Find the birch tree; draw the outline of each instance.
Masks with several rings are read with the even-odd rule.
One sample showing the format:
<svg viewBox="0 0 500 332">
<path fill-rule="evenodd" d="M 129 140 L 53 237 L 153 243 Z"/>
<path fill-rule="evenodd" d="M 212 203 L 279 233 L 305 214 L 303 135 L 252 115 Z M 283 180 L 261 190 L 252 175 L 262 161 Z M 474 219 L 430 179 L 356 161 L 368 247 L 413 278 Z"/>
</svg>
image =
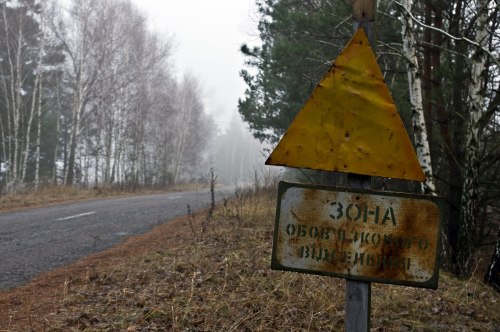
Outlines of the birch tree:
<svg viewBox="0 0 500 332">
<path fill-rule="evenodd" d="M 40 36 L 41 30 L 37 18 L 37 6 L 34 1 L 5 1 L 0 4 L 1 16 L 1 43 L 2 51 L 0 67 L 1 82 L 0 89 L 2 96 L 2 113 L 0 117 L 0 128 L 2 132 L 2 145 L 4 164 L 7 170 L 7 191 L 11 190 L 15 192 L 18 185 L 25 182 L 27 169 L 32 146 L 31 136 L 33 120 L 36 116 L 37 95 L 41 94 L 39 83 L 40 82 L 43 51 L 40 47 Z"/>
<path fill-rule="evenodd" d="M 54 184 L 77 185 L 110 185 L 131 183 L 138 185 L 168 184 L 175 181 L 195 178 L 204 155 L 203 150 L 211 134 L 209 117 L 205 114 L 201 89 L 195 79 L 185 80 L 184 101 L 180 104 L 181 96 L 170 62 L 172 44 L 169 38 L 161 39 L 149 30 L 145 18 L 128 0 L 89 0 L 64 2 L 56 0 L 12 0 L 0 2 L 0 171 L 2 178 L 14 190 L 21 184 L 33 182 L 36 189 L 47 179 Z"/>
<path fill-rule="evenodd" d="M 496 245 L 489 265 L 486 273 L 484 277 L 484 282 L 495 287 L 500 292 L 500 229 L 499 227 L 497 238 Z"/>
<path fill-rule="evenodd" d="M 152 168 L 152 176 L 155 180 L 153 182 L 162 187 L 169 185 L 173 183 L 173 174 L 172 165 L 175 148 L 174 144 L 177 131 L 176 125 L 177 111 L 176 107 L 178 95 L 177 91 L 178 87 L 177 83 L 167 70 L 163 69 L 157 71 L 153 78 L 150 90 L 148 107 L 150 111 L 146 126 L 149 128 L 145 138 L 150 151 Z"/>
<path fill-rule="evenodd" d="M 178 106 L 178 112 L 177 131 L 175 147 L 173 179 L 174 185 L 178 182 L 181 170 L 185 158 L 188 136 L 193 134 L 196 129 L 192 127 L 192 124 L 194 117 L 200 114 L 199 108 L 202 107 L 198 96 L 199 92 L 198 82 L 190 75 L 185 75 L 179 89 Z"/>
<path fill-rule="evenodd" d="M 37 71 L 37 75 L 39 92 L 38 97 L 36 102 L 37 116 L 37 133 L 36 137 L 35 170 L 35 178 L 34 182 L 35 186 L 35 190 L 39 188 L 40 180 L 40 160 L 41 156 L 42 124 L 42 110 L 43 78 L 43 74 L 42 61 L 45 49 L 45 34 L 44 32 L 45 28 L 43 23 L 45 19 L 42 8 L 41 17 L 42 26 L 41 29 L 42 33 L 41 38 L 41 47 L 39 53 L 39 58 Z"/>
<path fill-rule="evenodd" d="M 31 109 L 29 118 L 28 127 L 26 131 L 26 142 L 22 175 L 21 181 L 26 183 L 26 174 L 28 166 L 28 159 L 31 153 L 29 153 L 31 142 L 30 138 L 32 121 L 36 116 L 37 122 L 35 153 L 35 189 L 38 189 L 39 182 L 41 137 L 42 123 L 42 111 L 43 89 L 43 80 L 44 62 L 43 64 L 45 49 L 45 31 L 43 10 L 43 6 L 40 7 L 39 18 L 40 29 L 38 34 L 40 45 L 37 58 L 36 65 L 35 81 L 34 81 L 31 105 Z"/>
<path fill-rule="evenodd" d="M 97 10 L 92 6 L 94 1 L 84 1 L 73 4 L 71 15 L 75 26 L 65 26 L 65 22 L 60 22 L 53 27 L 56 34 L 63 45 L 69 60 L 67 74 L 67 81 L 71 82 L 72 96 L 72 102 L 67 131 L 69 136 L 69 142 L 65 147 L 65 160 L 63 180 L 64 184 L 72 185 L 74 178 L 74 170 L 76 149 L 80 133 L 81 121 L 84 109 L 88 99 L 92 85 L 92 69 L 88 60 L 90 53 L 89 49 L 90 21 L 91 15 Z"/>
<path fill-rule="evenodd" d="M 422 188 L 423 193 L 436 195 L 436 188 L 434 182 L 429 141 L 427 133 L 427 126 L 425 121 L 422 92 L 422 84 L 418 61 L 414 22 L 409 14 L 413 7 L 413 0 L 403 0 L 402 2 L 404 9 L 401 16 L 402 28 L 402 32 L 403 54 L 407 64 L 409 93 L 411 108 L 413 128 L 417 155 L 421 166 L 427 179 Z"/>
<path fill-rule="evenodd" d="M 103 70 L 102 65 L 108 53 L 104 52 L 106 41 L 105 28 L 108 20 L 112 18 L 110 9 L 114 1 L 108 2 L 97 0 L 86 0 L 82 1 L 74 1 L 69 14 L 71 21 L 65 20 L 53 25 L 53 29 L 63 46 L 68 59 L 66 75 L 66 82 L 70 89 L 71 99 L 70 111 L 66 130 L 69 135 L 65 153 L 64 184 L 73 185 L 75 178 L 75 167 L 79 142 L 82 132 L 86 129 L 82 120 L 88 119 L 89 113 L 93 108 L 89 107 L 99 74 Z"/>
<path fill-rule="evenodd" d="M 459 272 L 461 276 L 466 277 L 472 273 L 473 267 L 474 250 L 476 242 L 476 230 L 478 211 L 480 163 L 481 123 L 481 119 L 484 115 L 485 105 L 485 80 L 484 78 L 487 58 L 487 54 L 484 50 L 488 49 L 488 28 L 489 24 L 488 19 L 489 14 L 488 5 L 488 0 L 478 0 L 474 2 L 477 13 L 475 29 L 476 29 L 476 36 L 475 41 L 477 45 L 470 58 L 471 64 L 470 80 L 468 92 L 467 105 L 467 117 L 465 122 L 466 126 L 465 131 L 466 135 L 465 142 L 466 143 L 464 173 L 464 183 L 461 201 L 461 218 L 460 222 L 458 262 Z"/>
<path fill-rule="evenodd" d="M 398 3 L 407 12 L 411 19 L 425 29 L 441 36 L 438 40 L 447 40 L 444 51 L 453 59 L 449 63 L 455 72 L 463 72 L 463 76 L 455 75 L 453 98 L 453 111 L 448 112 L 448 118 L 454 118 L 455 128 L 453 128 L 454 134 L 450 135 L 447 127 L 441 130 L 443 143 L 447 155 L 455 159 L 450 164 L 448 171 L 451 176 L 449 187 L 451 209 L 449 224 L 453 249 L 454 267 L 457 274 L 463 277 L 469 277 L 474 267 L 474 250 L 480 239 L 478 235 L 482 234 L 488 213 L 483 213 L 482 220 L 478 221 L 480 208 L 487 212 L 489 201 L 486 187 L 481 188 L 481 178 L 488 174 L 488 169 L 480 166 L 491 153 L 488 149 L 488 143 L 485 129 L 498 107 L 498 80 L 492 79 L 498 70 L 499 58 L 494 45 L 498 45 L 498 38 L 495 32 L 498 28 L 499 12 L 493 1 L 477 0 L 466 6 L 463 1 L 456 2 L 450 26 L 450 31 L 443 30 L 440 18 L 436 19 L 438 27 L 426 25 L 418 20 L 408 8 L 409 2 Z M 442 129 L 447 118 L 442 116 L 444 112 L 440 111 L 437 118 Z M 493 163 L 490 167 L 496 167 L 498 171 L 498 164 Z M 485 180 L 494 180 L 491 176 Z M 462 168 L 455 172 L 457 166 Z M 439 104 L 439 108 L 445 107 Z"/>
</svg>

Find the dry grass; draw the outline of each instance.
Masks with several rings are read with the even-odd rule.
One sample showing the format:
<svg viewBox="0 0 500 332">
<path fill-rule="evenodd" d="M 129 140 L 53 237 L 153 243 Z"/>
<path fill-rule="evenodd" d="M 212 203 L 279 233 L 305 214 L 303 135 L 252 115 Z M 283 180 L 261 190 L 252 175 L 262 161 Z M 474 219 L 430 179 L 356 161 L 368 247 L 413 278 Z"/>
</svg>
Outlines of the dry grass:
<svg viewBox="0 0 500 332">
<path fill-rule="evenodd" d="M 27 207 L 33 207 L 53 204 L 65 201 L 72 201 L 97 197 L 100 194 L 96 191 L 92 190 L 79 189 L 71 187 L 55 186 L 57 187 L 46 187 L 42 188 L 37 191 L 31 191 L 20 192 L 16 194 L 11 194 L 0 196 L 0 211 L 16 209 Z"/>
<path fill-rule="evenodd" d="M 275 202 L 275 194 L 268 191 L 255 196 L 248 192 L 240 191 L 238 197 L 217 208 L 212 220 L 206 219 L 204 214 L 193 216 L 157 234 L 157 245 L 123 258 L 105 266 L 95 263 L 95 268 L 83 270 L 66 279 L 66 287 L 62 284 L 52 290 L 55 294 L 52 307 L 43 314 L 31 312 L 27 314 L 43 324 L 35 325 L 28 318 L 23 326 L 48 331 L 245 331 L 342 331 L 344 327 L 344 302 L 345 282 L 339 279 L 269 270 Z M 474 279 L 460 281 L 442 272 L 439 287 L 436 291 L 388 285 L 374 284 L 372 288 L 372 331 L 496 331 L 500 325 L 500 295 Z M 12 330 L 24 330 L 22 326 L 10 321 Z"/>
<path fill-rule="evenodd" d="M 182 184 L 168 187 L 162 190 L 145 189 L 129 190 L 118 187 L 108 187 L 80 188 L 68 186 L 57 186 L 43 187 L 38 190 L 29 190 L 21 191 L 15 194 L 4 195 L 0 196 L 0 212 L 13 210 L 17 210 L 25 208 L 39 207 L 66 202 L 70 202 L 107 197 L 143 194 L 150 194 L 168 191 L 183 191 L 200 189 L 208 187 L 207 185 L 195 184 Z"/>
</svg>

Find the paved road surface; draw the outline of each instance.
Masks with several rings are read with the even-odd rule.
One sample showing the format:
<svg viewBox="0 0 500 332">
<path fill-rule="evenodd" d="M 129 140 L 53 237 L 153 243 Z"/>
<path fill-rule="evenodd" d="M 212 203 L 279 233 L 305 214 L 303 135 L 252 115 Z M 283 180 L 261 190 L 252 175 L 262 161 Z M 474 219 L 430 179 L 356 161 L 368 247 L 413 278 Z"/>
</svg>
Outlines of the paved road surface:
<svg viewBox="0 0 500 332">
<path fill-rule="evenodd" d="M 141 234 L 164 222 L 187 213 L 187 203 L 194 210 L 209 207 L 210 195 L 208 188 L 198 191 L 169 193 L 153 195 L 95 200 L 27 210 L 16 212 L 0 213 L 0 290 L 10 288 L 24 284 L 40 273 L 68 264 L 92 253 L 102 251 L 130 236 Z M 216 191 L 216 201 L 232 194 L 232 188 L 223 188 Z"/>
</svg>

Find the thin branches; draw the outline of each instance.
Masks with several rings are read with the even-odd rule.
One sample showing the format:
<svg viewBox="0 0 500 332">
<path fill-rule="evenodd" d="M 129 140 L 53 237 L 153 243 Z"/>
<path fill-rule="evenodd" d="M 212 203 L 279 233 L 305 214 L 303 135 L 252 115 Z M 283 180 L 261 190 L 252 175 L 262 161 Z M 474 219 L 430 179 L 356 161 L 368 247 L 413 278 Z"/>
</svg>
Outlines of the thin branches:
<svg viewBox="0 0 500 332">
<path fill-rule="evenodd" d="M 428 25 L 422 22 L 412 14 L 412 12 L 405 5 L 400 2 L 395 0 L 394 3 L 396 4 L 404 10 L 406 14 L 410 16 L 414 22 L 423 27 L 437 32 L 442 34 L 453 40 L 458 41 L 464 41 L 480 49 L 489 55 L 490 59 L 496 64 L 496 66 L 500 67 L 500 58 L 480 43 L 472 40 L 464 36 L 460 37 L 455 36 L 449 33 L 444 30 Z"/>
</svg>

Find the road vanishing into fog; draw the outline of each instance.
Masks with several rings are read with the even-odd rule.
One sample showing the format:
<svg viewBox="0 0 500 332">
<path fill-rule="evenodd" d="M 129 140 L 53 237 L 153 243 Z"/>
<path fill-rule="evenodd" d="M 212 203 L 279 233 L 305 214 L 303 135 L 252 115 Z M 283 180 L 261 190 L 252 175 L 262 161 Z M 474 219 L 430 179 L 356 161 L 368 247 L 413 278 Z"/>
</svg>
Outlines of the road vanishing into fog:
<svg viewBox="0 0 500 332">
<path fill-rule="evenodd" d="M 192 211 L 208 207 L 210 203 L 210 193 L 208 188 L 196 191 L 167 193 L 163 194 L 113 198 L 80 202 L 13 212 L 0 213 L 0 291 L 25 284 L 38 274 L 66 265 L 90 254 L 102 251 L 122 241 L 128 237 L 145 233 L 155 227 L 177 217 L 187 214 L 188 203 Z M 234 191 L 229 187 L 216 189 L 216 200 L 231 196 Z"/>
</svg>

